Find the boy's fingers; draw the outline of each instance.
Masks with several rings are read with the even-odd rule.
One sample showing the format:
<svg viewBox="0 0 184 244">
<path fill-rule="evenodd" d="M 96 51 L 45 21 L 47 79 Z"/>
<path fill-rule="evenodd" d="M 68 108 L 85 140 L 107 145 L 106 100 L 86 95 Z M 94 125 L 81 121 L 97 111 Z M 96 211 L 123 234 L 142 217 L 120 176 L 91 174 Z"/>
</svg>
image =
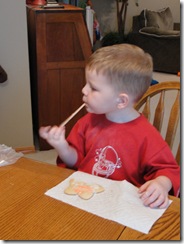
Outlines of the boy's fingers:
<svg viewBox="0 0 184 244">
<path fill-rule="evenodd" d="M 44 138 L 45 138 L 51 127 L 52 126 L 48 126 L 44 127 L 40 127 L 39 131 L 39 135 Z"/>
</svg>

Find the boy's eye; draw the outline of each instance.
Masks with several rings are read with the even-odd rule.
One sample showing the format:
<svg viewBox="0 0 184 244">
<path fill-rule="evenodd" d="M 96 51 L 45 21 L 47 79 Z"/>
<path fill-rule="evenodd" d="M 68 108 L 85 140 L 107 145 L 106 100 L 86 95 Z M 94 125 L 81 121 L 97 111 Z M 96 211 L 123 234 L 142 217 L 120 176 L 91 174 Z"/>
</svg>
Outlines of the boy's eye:
<svg viewBox="0 0 184 244">
<path fill-rule="evenodd" d="M 94 86 L 90 85 L 90 89 L 93 91 L 97 91 L 97 90 Z"/>
<path fill-rule="evenodd" d="M 97 91 L 97 89 L 93 87 L 91 87 L 92 92 L 93 91 Z"/>
</svg>

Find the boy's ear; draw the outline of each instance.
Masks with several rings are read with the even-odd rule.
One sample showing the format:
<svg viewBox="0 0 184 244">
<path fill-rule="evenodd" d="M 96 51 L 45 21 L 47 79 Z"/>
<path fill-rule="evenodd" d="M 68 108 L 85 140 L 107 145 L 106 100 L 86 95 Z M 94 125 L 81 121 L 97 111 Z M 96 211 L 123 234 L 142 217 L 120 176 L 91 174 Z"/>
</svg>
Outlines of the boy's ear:
<svg viewBox="0 0 184 244">
<path fill-rule="evenodd" d="M 124 108 L 128 105 L 129 101 L 129 97 L 126 93 L 123 93 L 119 94 L 119 95 L 117 99 L 117 105 L 118 109 L 120 109 Z"/>
</svg>

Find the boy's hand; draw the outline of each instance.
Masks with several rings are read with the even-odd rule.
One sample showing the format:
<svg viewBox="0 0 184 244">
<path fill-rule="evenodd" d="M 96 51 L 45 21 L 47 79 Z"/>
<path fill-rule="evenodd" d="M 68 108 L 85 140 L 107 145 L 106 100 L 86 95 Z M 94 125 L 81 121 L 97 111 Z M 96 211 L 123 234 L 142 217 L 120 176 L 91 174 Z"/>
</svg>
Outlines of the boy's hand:
<svg viewBox="0 0 184 244">
<path fill-rule="evenodd" d="M 161 208 L 165 208 L 168 206 L 169 202 L 168 196 L 168 192 L 171 188 L 172 186 L 171 182 L 167 177 L 163 176 L 160 176 L 153 180 L 151 180 L 142 185 L 139 189 L 140 198 L 142 199 L 144 205 L 153 208 L 157 208 L 155 207 Z"/>
<path fill-rule="evenodd" d="M 71 168 L 72 168 L 77 161 L 78 156 L 77 153 L 76 149 L 68 144 L 67 140 L 65 138 L 65 127 L 60 125 L 61 126 L 55 126 L 51 127 L 51 126 L 42 127 L 39 129 L 39 133 L 42 138 L 46 140 L 49 144 L 55 148 L 58 154 L 58 155 L 65 164 Z"/>
<path fill-rule="evenodd" d="M 47 140 L 48 143 L 54 147 L 57 147 L 60 143 L 61 145 L 64 139 L 65 141 L 65 128 L 62 126 L 56 126 L 50 127 L 52 126 L 47 126 L 45 127 L 41 127 L 39 130 L 39 134 L 43 139 Z"/>
</svg>

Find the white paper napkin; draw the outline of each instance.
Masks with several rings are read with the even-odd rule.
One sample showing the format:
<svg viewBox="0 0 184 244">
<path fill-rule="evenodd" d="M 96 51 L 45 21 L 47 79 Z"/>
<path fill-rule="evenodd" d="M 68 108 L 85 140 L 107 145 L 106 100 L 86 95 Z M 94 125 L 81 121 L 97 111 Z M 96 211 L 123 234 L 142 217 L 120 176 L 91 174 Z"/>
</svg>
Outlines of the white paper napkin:
<svg viewBox="0 0 184 244">
<path fill-rule="evenodd" d="M 77 171 L 75 172 L 66 179 L 54 187 L 49 190 L 45 193 L 46 195 L 69 204 L 106 219 L 112 220 L 126 226 L 144 233 L 147 234 L 156 220 L 160 218 L 166 209 L 152 209 L 149 207 L 145 207 L 139 197 L 138 188 L 133 185 L 125 180 L 123 181 L 116 181 L 108 179 Z M 79 181 L 83 181 L 88 184 L 99 184 L 104 187 L 105 191 L 101 193 L 95 194 L 89 200 L 85 200 L 81 199 L 78 195 L 68 195 L 64 193 L 65 188 L 69 185 L 70 178 Z M 169 204 L 171 204 L 171 199 Z"/>
</svg>

